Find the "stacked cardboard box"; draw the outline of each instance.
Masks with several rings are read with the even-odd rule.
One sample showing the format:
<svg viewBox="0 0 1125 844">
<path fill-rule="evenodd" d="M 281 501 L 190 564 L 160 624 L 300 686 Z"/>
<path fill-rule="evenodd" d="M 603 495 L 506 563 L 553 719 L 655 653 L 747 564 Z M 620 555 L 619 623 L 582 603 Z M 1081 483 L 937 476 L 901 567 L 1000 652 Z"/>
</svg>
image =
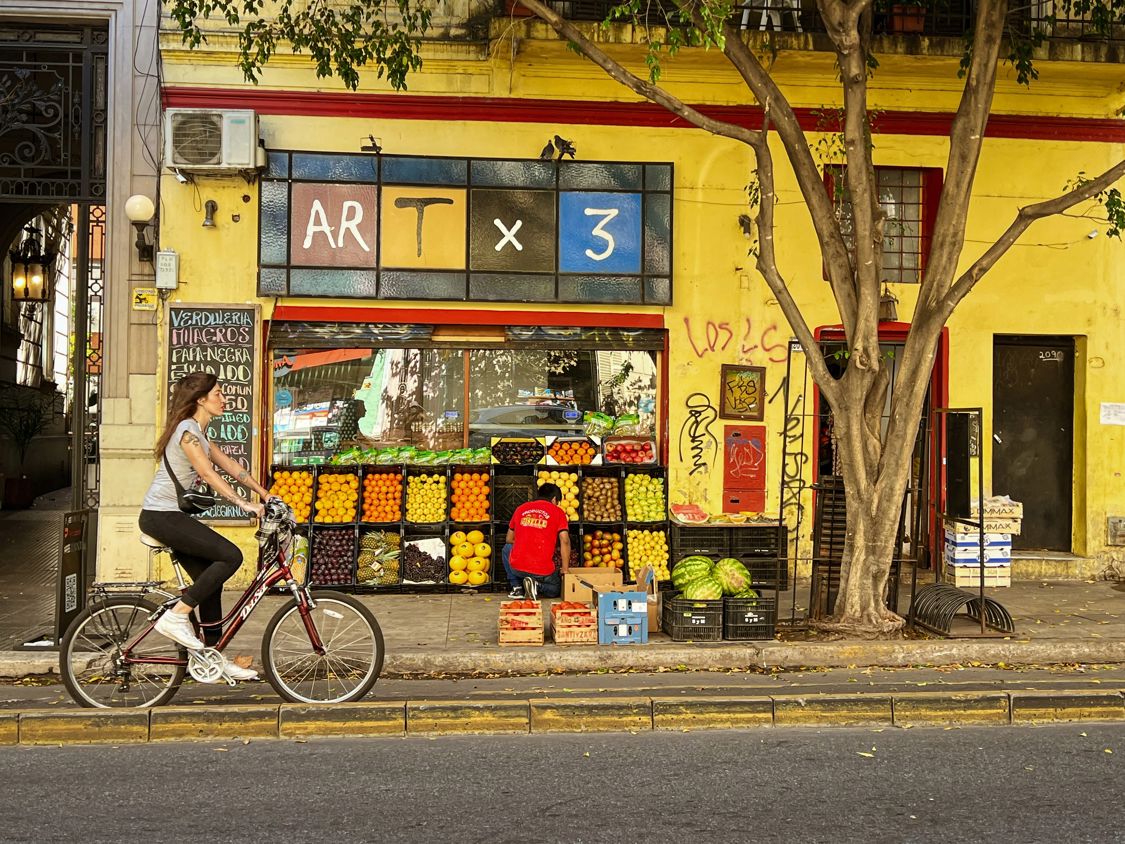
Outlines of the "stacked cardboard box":
<svg viewBox="0 0 1125 844">
<path fill-rule="evenodd" d="M 1022 504 L 1004 496 L 986 499 L 984 506 L 983 528 L 985 532 L 983 553 L 986 586 L 1011 586 L 1012 536 L 1020 533 L 1022 518 Z M 980 586 L 981 554 L 979 527 L 947 519 L 945 526 L 944 559 L 948 581 L 958 586 Z M 973 520 L 978 520 L 980 509 L 974 505 Z"/>
</svg>

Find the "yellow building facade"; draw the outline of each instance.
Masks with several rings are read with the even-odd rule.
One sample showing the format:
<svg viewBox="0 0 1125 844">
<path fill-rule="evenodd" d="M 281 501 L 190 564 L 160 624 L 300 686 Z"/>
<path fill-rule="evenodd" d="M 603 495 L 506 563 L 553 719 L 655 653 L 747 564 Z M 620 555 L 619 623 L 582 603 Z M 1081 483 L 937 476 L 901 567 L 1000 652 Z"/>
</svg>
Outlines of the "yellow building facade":
<svg viewBox="0 0 1125 844">
<path fill-rule="evenodd" d="M 274 330 L 284 321 L 338 325 L 431 324 L 454 334 L 484 327 L 563 325 L 641 329 L 665 338 L 655 360 L 654 432 L 667 469 L 670 504 L 696 504 L 709 513 L 748 511 L 798 527 L 807 558 L 815 505 L 809 487 L 831 471 L 830 436 L 780 310 L 747 254 L 748 241 L 739 225 L 754 164 L 749 148 L 682 124 L 655 106 L 639 102 L 597 68 L 571 52 L 541 23 L 505 17 L 493 21 L 488 43 L 447 40 L 424 45 L 425 68 L 398 94 L 368 72 L 355 94 L 321 78 L 303 57 L 277 55 L 256 87 L 245 83 L 234 61 L 233 36 L 217 33 L 198 51 L 186 51 L 172 32 L 162 36 L 165 108 L 254 109 L 271 168 L 264 176 L 198 175 L 183 183 L 166 167 L 159 190 L 159 244 L 179 258 L 178 286 L 161 299 L 157 376 L 136 376 L 131 395 L 134 419 L 143 407 L 151 423 L 133 426 L 137 441 L 153 442 L 165 409 L 169 314 L 176 305 L 211 304 L 256 306 L 260 311 L 250 455 L 260 477 L 278 460 L 270 420 L 279 410 L 272 377 L 279 365 Z M 289 288 L 277 295 L 264 289 L 263 195 L 278 160 L 306 153 L 376 159 L 375 141 L 385 157 L 532 161 L 555 134 L 574 142 L 577 161 L 671 165 L 670 302 L 549 302 L 407 299 L 291 294 L 297 284 L 296 227 L 281 262 L 288 268 Z M 1014 577 L 1092 577 L 1125 560 L 1109 520 L 1125 512 L 1125 377 L 1115 355 L 1125 335 L 1125 296 L 1120 243 L 1107 239 L 1094 220 L 1072 215 L 1038 222 L 963 303 L 950 322 L 931 405 L 983 408 L 982 452 L 986 493 L 1020 498 L 1037 471 L 1018 464 L 1045 449 L 1066 495 L 1027 498 L 1024 524 L 1051 522 L 1040 544 L 1015 552 Z M 1010 69 L 1002 70 L 969 215 L 965 267 L 1005 229 L 1021 205 L 1057 195 L 1078 172 L 1099 173 L 1125 153 L 1121 63 L 1094 60 L 1077 45 L 1054 47 L 1030 90 L 1016 85 Z M 875 117 L 874 156 L 892 200 L 908 207 L 891 284 L 899 320 L 909 321 L 917 289 L 912 253 L 924 250 L 927 222 L 949 149 L 945 132 L 958 101 L 956 39 L 934 40 L 929 56 L 911 55 L 911 39 L 887 35 L 870 94 Z M 830 345 L 837 322 L 810 220 L 780 144 L 773 143 L 778 167 L 778 261 L 810 323 Z M 105 462 L 99 575 L 132 577 L 146 565 L 129 527 L 155 466 L 139 449 L 131 459 Z M 832 141 L 825 117 L 840 106 L 832 55 L 815 49 L 810 35 L 781 35 L 772 73 L 806 123 L 811 143 Z M 678 97 L 734 120 L 759 120 L 748 93 L 720 54 L 688 51 L 665 68 L 664 82 Z M 409 267 L 417 191 L 383 182 L 379 208 L 384 266 Z M 462 269 L 472 224 L 439 203 L 429 221 L 446 252 L 428 251 L 424 269 Z M 720 418 L 723 366 L 751 367 L 762 418 Z M 608 34 L 613 54 L 640 70 L 643 51 L 624 26 Z M 746 469 L 746 453 L 731 452 L 727 426 L 743 426 L 761 441 Z M 222 529 L 254 559 L 253 528 L 231 525 Z M 1071 417 L 1051 445 L 1035 444 L 1062 411 Z M 347 211 L 341 206 L 324 217 L 343 245 Z M 1041 363 L 1052 370 L 1026 382 L 1017 370 Z M 367 240 L 353 210 L 351 244 Z M 804 509 L 798 526 L 793 500 L 783 507 L 783 487 Z M 903 326 L 887 322 L 889 347 Z"/>
</svg>

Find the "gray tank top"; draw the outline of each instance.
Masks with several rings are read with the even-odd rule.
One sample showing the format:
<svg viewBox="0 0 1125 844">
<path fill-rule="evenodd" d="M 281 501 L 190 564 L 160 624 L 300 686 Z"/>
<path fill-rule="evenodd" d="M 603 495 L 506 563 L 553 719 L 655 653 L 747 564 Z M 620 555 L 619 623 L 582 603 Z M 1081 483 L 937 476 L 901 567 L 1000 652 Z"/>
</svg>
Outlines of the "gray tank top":
<svg viewBox="0 0 1125 844">
<path fill-rule="evenodd" d="M 184 434 L 190 432 L 198 438 L 206 454 L 210 456 L 210 444 L 195 418 L 189 418 L 178 425 L 165 449 L 168 461 L 181 485 L 185 488 L 192 486 L 196 479 L 196 473 L 181 445 L 181 440 Z M 180 511 L 175 486 L 162 459 L 159 464 L 156 474 L 143 500 L 142 509 L 152 511 Z"/>
</svg>

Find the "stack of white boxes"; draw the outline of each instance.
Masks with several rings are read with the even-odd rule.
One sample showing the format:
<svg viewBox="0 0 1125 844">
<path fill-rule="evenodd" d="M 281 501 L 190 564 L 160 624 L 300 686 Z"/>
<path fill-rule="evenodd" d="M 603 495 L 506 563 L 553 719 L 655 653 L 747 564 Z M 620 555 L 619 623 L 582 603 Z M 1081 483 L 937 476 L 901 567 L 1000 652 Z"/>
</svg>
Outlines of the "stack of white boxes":
<svg viewBox="0 0 1125 844">
<path fill-rule="evenodd" d="M 984 558 L 986 587 L 1007 587 L 1011 585 L 1012 537 L 1020 533 L 1022 518 L 1022 504 L 1004 496 L 986 499 L 984 509 Z M 944 560 L 947 581 L 959 587 L 979 587 L 981 555 L 979 529 L 975 526 L 949 520 L 945 524 Z M 973 519 L 977 519 L 979 510 L 974 506 Z"/>
</svg>

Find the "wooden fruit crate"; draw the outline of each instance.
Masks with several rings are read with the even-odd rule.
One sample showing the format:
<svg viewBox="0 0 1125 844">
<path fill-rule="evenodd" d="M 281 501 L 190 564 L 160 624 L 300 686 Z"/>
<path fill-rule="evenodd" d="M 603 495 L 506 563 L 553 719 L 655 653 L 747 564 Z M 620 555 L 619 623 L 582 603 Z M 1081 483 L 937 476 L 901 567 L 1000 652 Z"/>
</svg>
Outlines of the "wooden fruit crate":
<svg viewBox="0 0 1125 844">
<path fill-rule="evenodd" d="M 541 602 L 536 602 L 536 608 L 526 608 L 514 605 L 525 603 L 521 601 L 507 601 L 501 603 L 499 619 L 499 645 L 504 646 L 542 646 L 544 642 L 544 622 Z"/>
<path fill-rule="evenodd" d="M 552 607 L 551 616 L 553 639 L 557 645 L 598 645 L 598 631 L 596 611 L 588 604 L 584 609 L 572 608 L 564 608 L 557 604 Z"/>
<path fill-rule="evenodd" d="M 946 582 L 962 588 L 980 586 L 980 576 L 979 565 L 946 567 L 945 578 Z M 1011 587 L 1011 566 L 988 566 L 985 570 L 984 587 Z"/>
</svg>

